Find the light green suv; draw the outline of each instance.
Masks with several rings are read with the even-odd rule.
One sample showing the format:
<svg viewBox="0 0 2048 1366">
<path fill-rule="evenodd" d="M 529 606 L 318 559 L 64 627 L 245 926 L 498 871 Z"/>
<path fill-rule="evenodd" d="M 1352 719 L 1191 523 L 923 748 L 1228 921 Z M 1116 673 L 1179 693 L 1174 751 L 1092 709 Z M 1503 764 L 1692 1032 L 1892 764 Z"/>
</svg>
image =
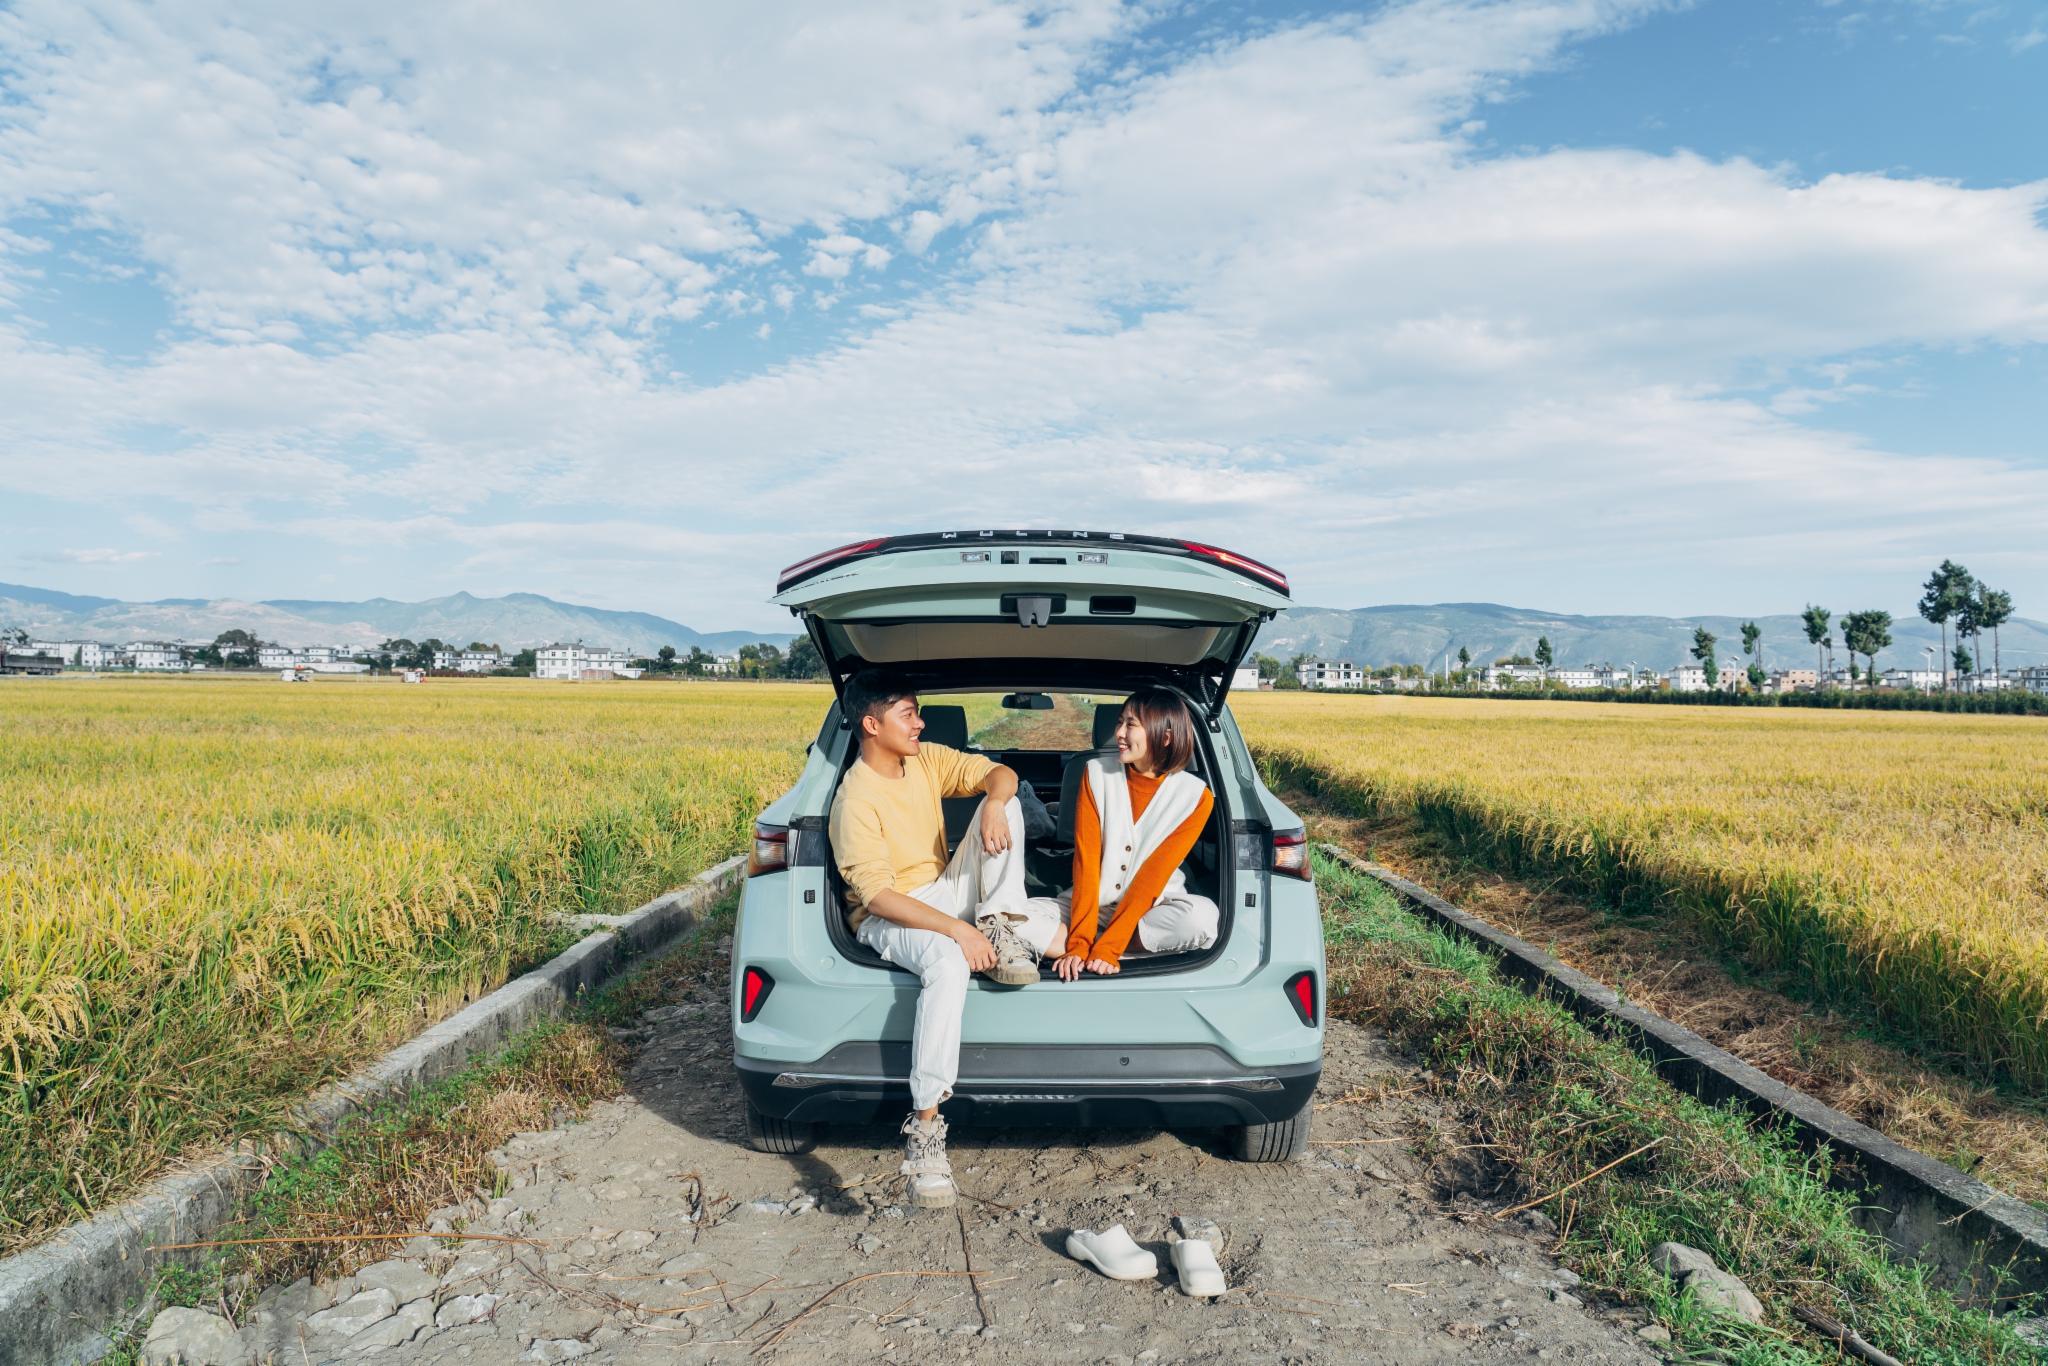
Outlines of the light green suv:
<svg viewBox="0 0 2048 1366">
<path fill-rule="evenodd" d="M 1211 897 L 1223 911 L 1217 944 L 1199 953 L 1128 957 L 1120 974 L 1061 983 L 1052 973 L 1018 991 L 974 978 L 965 1006 L 959 1080 L 944 1110 L 955 1124 L 1002 1126 L 1229 1128 L 1234 1153 L 1247 1161 L 1283 1161 L 1304 1152 L 1322 1056 L 1324 959 L 1320 915 L 1301 822 L 1264 787 L 1225 702 L 1228 688 L 1260 625 L 1290 604 L 1286 577 L 1261 563 L 1200 543 L 1115 533 L 965 530 L 874 539 L 835 549 L 785 569 L 774 600 L 802 620 L 838 692 L 858 669 L 878 665 L 908 675 L 924 695 L 993 693 L 974 711 L 1002 719 L 970 736 L 965 706 L 925 705 L 925 738 L 983 752 L 1014 769 L 1045 811 L 1026 852 L 1030 893 L 1050 895 L 1069 881 L 1072 812 L 1086 759 L 1107 746 L 1120 698 L 1145 684 L 1177 690 L 1205 725 L 1192 767 L 1216 796 L 1212 823 L 1186 864 L 1190 888 Z M 829 707 L 798 783 L 759 816 L 733 944 L 733 1045 L 754 1147 L 788 1154 L 810 1147 L 817 1123 L 893 1121 L 907 1108 L 910 1040 L 919 981 L 855 941 L 826 830 L 832 795 L 859 748 L 837 702 Z M 949 805 L 949 844 L 962 836 L 972 800 Z M 1066 730 L 1019 725 L 1046 711 L 1069 714 Z"/>
</svg>

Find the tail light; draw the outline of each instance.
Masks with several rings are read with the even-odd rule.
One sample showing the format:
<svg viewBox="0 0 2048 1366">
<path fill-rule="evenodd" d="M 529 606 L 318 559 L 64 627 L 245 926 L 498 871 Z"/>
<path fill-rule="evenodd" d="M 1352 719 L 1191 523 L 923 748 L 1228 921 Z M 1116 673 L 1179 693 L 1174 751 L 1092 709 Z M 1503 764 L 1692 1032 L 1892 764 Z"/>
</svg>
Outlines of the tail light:
<svg viewBox="0 0 2048 1366">
<path fill-rule="evenodd" d="M 867 555 L 882 546 L 888 538 L 872 538 L 834 548 L 795 563 L 785 568 L 778 577 L 777 592 L 782 591 L 803 579 L 841 562 Z"/>
<path fill-rule="evenodd" d="M 1284 987 L 1290 1004 L 1303 1024 L 1312 1027 L 1316 1024 L 1318 1006 L 1315 975 L 1309 971 L 1303 971 L 1288 979 Z"/>
<path fill-rule="evenodd" d="M 747 877 L 781 871 L 787 868 L 788 827 L 757 821 L 754 826 L 753 838 L 747 869 Z"/>
<path fill-rule="evenodd" d="M 1293 829 L 1274 831 L 1270 870 L 1275 873 L 1295 877 L 1305 881 L 1312 879 L 1309 845 L 1304 830 L 1298 827 Z"/>
<path fill-rule="evenodd" d="M 1220 548 L 1183 540 L 1182 545 L 1192 554 L 1261 581 L 1283 593 L 1291 595 L 1289 581 L 1284 573 L 1260 562 Z"/>
<path fill-rule="evenodd" d="M 749 966 L 742 973 L 739 1018 L 742 1023 L 751 1022 L 759 1013 L 772 991 L 774 980 L 760 968 Z"/>
</svg>

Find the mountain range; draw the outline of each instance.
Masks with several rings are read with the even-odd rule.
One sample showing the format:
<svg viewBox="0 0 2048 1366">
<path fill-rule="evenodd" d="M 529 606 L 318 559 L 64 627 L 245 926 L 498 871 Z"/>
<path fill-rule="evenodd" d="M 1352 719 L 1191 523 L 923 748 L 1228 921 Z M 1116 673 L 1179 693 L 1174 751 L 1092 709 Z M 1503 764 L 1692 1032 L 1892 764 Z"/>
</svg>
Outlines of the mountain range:
<svg viewBox="0 0 2048 1366">
<path fill-rule="evenodd" d="M 364 601 L 188 599 L 134 602 L 0 583 L 0 626 L 22 626 L 39 638 L 207 640 L 236 626 L 280 644 L 370 644 L 392 637 L 491 642 L 509 651 L 559 641 L 581 641 L 649 655 L 663 645 L 728 653 L 746 643 L 788 644 L 792 635 L 738 631 L 702 632 L 658 615 L 578 606 L 528 592 L 487 599 L 464 592 L 413 603 L 380 598 Z M 1351 609 L 1305 606 L 1289 609 L 1261 632 L 1256 649 L 1286 659 L 1301 653 L 1372 666 L 1413 663 L 1435 670 L 1455 666 L 1460 646 L 1480 665 L 1511 654 L 1533 654 L 1538 637 L 1548 636 L 1559 667 L 1599 662 L 1664 670 L 1687 660 L 1695 627 L 1704 626 L 1718 637 L 1721 661 L 1740 665 L 1740 617 L 1724 616 L 1570 615 L 1485 603 L 1383 605 Z M 1769 666 L 1808 665 L 1816 658 L 1796 614 L 1757 616 Z M 1896 612 L 1892 647 L 1877 656 L 1881 667 L 1924 667 L 1923 646 L 1940 644 L 1938 629 L 1910 612 Z M 2016 617 L 2001 629 L 2001 658 L 2007 667 L 2048 662 L 2048 623 Z M 1834 628 L 1838 663 L 1843 661 L 1839 623 Z"/>
<path fill-rule="evenodd" d="M 1418 663 L 1432 671 L 1455 667 L 1461 646 L 1478 666 L 1514 654 L 1533 655 L 1538 637 L 1549 637 L 1558 667 L 1598 663 L 1664 670 L 1689 660 L 1695 628 L 1703 626 L 1718 638 L 1717 655 L 1723 665 L 1742 665 L 1740 626 L 1746 618 L 1727 616 L 1570 615 L 1485 603 L 1451 603 L 1426 605 L 1391 605 L 1344 609 L 1304 606 L 1288 610 L 1261 631 L 1256 650 L 1285 659 L 1299 653 L 1371 666 Z M 1768 668 L 1813 666 L 1817 657 L 1797 614 L 1756 616 Z M 1940 629 L 1909 611 L 1894 612 L 1893 645 L 1876 656 L 1879 667 L 1928 668 L 1922 648 L 1941 645 Z M 2048 662 L 2048 622 L 2015 617 L 2000 628 L 1999 654 L 2005 668 Z M 1847 664 L 1838 615 L 1831 627 L 1837 666 Z M 1983 649 L 1990 656 L 1993 642 L 1987 632 Z"/>
<path fill-rule="evenodd" d="M 353 602 L 285 599 L 256 601 L 174 598 L 138 603 L 0 583 L 0 626 L 21 626 L 38 638 L 92 639 L 112 643 L 141 639 L 209 640 L 231 628 L 248 629 L 264 641 L 287 645 L 374 644 L 388 638 L 437 639 L 462 646 L 480 640 L 510 651 L 561 641 L 618 647 L 634 654 L 650 654 L 667 644 L 685 653 L 693 646 L 725 654 L 751 642 L 786 646 L 792 635 L 741 631 L 702 632 L 658 615 L 581 606 L 526 592 L 485 599 L 465 592 L 411 603 L 382 598 Z"/>
</svg>

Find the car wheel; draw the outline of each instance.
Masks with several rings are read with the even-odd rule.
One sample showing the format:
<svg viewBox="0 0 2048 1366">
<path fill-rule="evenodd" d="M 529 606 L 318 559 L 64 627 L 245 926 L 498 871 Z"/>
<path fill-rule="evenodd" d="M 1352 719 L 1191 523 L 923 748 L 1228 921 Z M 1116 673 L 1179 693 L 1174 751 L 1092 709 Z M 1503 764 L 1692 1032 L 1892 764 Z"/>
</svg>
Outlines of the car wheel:
<svg viewBox="0 0 2048 1366">
<path fill-rule="evenodd" d="M 1232 1130 L 1232 1155 L 1239 1161 L 1266 1163 L 1292 1161 L 1302 1156 L 1308 1146 L 1312 1112 L 1311 1107 L 1306 1106 L 1295 1115 L 1280 1121 L 1242 1126 Z"/>
<path fill-rule="evenodd" d="M 750 1147 L 759 1152 L 783 1155 L 794 1155 L 811 1151 L 817 1144 L 816 1126 L 763 1114 L 750 1103 L 745 1106 L 746 1139 Z"/>
</svg>

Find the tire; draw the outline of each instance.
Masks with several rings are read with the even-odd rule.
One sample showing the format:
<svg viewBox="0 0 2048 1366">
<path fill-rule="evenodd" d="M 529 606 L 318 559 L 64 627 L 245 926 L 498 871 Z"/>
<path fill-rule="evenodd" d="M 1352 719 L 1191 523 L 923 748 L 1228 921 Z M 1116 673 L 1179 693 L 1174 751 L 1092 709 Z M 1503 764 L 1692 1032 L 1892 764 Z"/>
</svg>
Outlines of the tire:
<svg viewBox="0 0 2048 1366">
<path fill-rule="evenodd" d="M 809 1152 L 817 1146 L 816 1125 L 764 1115 L 749 1101 L 745 1107 L 745 1125 L 747 1144 L 757 1152 L 781 1155 L 794 1155 Z"/>
<path fill-rule="evenodd" d="M 1231 1151 L 1236 1160 L 1255 1163 L 1274 1163 L 1296 1160 L 1304 1155 L 1308 1146 L 1313 1107 L 1305 1106 L 1301 1111 L 1285 1120 L 1237 1127 L 1231 1131 Z"/>
</svg>

